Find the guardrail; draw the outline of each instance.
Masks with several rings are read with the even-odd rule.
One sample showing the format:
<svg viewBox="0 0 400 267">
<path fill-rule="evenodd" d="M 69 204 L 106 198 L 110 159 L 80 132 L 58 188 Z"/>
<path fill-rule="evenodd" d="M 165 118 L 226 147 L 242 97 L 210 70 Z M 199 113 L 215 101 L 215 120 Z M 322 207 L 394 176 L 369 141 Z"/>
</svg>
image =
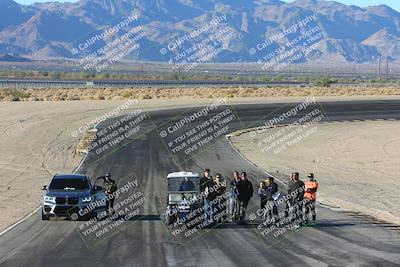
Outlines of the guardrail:
<svg viewBox="0 0 400 267">
<path fill-rule="evenodd" d="M 0 87 L 5 88 L 15 89 L 22 88 L 30 88 L 35 87 L 33 88 L 52 87 L 84 87 L 87 83 L 83 81 L 68 81 L 46 80 L 0 80 Z"/>
<path fill-rule="evenodd" d="M 303 87 L 313 85 L 311 82 L 292 82 L 288 81 L 278 82 L 254 81 L 229 81 L 207 80 L 185 80 L 181 81 L 171 80 L 54 80 L 34 79 L 30 80 L 18 79 L 0 79 L 0 88 L 16 89 L 25 88 L 77 88 L 106 87 L 118 87 L 122 88 L 131 87 L 157 87 L 161 86 L 168 87 L 187 87 L 191 86 L 202 87 L 224 87 L 241 86 L 245 87 L 258 86 L 272 86 Z M 398 86 L 398 84 L 392 83 L 377 83 L 353 82 L 347 82 L 343 83 L 337 83 L 331 84 L 332 87 L 339 86 L 366 86 L 383 87 L 392 85 L 394 86 Z"/>
<path fill-rule="evenodd" d="M 227 86 L 225 87 L 234 86 L 303 86 L 308 85 L 308 83 L 296 82 L 276 82 L 254 81 L 220 81 L 198 80 L 177 81 L 167 80 L 95 80 L 91 81 L 77 80 L 32 80 L 10 79 L 0 79 L 0 87 L 13 89 L 24 88 L 72 87 L 137 87 L 160 86 L 174 86 L 178 87 L 193 86 Z"/>
</svg>

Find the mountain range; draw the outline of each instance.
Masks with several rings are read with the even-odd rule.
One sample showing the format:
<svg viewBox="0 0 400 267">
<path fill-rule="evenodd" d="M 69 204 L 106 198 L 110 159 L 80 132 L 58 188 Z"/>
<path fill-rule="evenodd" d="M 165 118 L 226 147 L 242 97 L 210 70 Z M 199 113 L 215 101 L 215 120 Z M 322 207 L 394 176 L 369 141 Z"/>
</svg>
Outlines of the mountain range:
<svg viewBox="0 0 400 267">
<path fill-rule="evenodd" d="M 11 0 L 0 0 L 0 54 L 15 53 L 35 59 L 62 58 L 81 58 L 132 30 L 141 27 L 145 36 L 139 40 L 140 48 L 127 56 L 130 60 L 165 61 L 203 40 L 211 34 L 221 32 L 223 39 L 220 43 L 220 51 L 208 57 L 205 61 L 216 62 L 250 62 L 259 60 L 260 56 L 271 52 L 317 26 L 322 35 L 313 48 L 313 56 L 296 59 L 296 62 L 317 61 L 364 63 L 376 61 L 378 57 L 388 55 L 391 61 L 400 61 L 400 14 L 386 5 L 374 6 L 363 8 L 341 4 L 333 1 L 299 0 L 289 3 L 276 0 L 102 0 L 81 0 L 75 3 L 64 3 L 52 2 L 21 5 Z M 104 39 L 95 42 L 89 49 L 75 53 L 70 52 L 84 42 L 125 20 L 128 17 L 137 17 L 135 21 Z M 274 40 L 267 48 L 250 54 L 248 49 L 255 48 L 272 36 L 280 33 L 310 16 L 317 16 L 316 20 L 309 23 L 294 33 L 289 33 L 278 40 Z M 169 44 L 175 44 L 184 37 L 184 44 L 177 50 L 169 49 Z M 187 38 L 200 29 L 208 26 L 207 30 L 199 34 L 194 38 Z M 168 48 L 164 54 L 159 52 L 164 48 Z M 210 25 L 213 21 L 218 23 Z"/>
</svg>

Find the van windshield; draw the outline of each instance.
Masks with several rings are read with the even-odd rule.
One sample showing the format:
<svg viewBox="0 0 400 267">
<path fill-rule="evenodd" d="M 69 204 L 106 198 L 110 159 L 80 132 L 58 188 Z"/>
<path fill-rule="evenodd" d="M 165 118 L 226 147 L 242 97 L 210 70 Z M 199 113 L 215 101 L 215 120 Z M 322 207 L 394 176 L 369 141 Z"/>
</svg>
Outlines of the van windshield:
<svg viewBox="0 0 400 267">
<path fill-rule="evenodd" d="M 53 179 L 51 183 L 50 184 L 49 189 L 56 190 L 87 190 L 89 189 L 89 185 L 87 179 L 83 179 L 85 178 L 81 179 Z"/>
</svg>

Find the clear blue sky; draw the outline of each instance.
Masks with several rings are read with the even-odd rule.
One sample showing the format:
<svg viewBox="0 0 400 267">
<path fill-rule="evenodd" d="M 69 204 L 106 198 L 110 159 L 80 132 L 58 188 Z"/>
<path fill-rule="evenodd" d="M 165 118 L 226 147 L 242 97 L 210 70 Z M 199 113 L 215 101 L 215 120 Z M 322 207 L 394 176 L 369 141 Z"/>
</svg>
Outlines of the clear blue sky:
<svg viewBox="0 0 400 267">
<path fill-rule="evenodd" d="M 37 2 L 53 2 L 51 1 L 58 2 L 76 2 L 79 0 L 13 0 L 16 2 L 22 4 L 31 4 Z"/>
<path fill-rule="evenodd" d="M 400 0 L 337 0 L 335 1 L 350 5 L 355 5 L 363 7 L 371 5 L 374 5 L 385 4 L 400 12 Z M 14 0 L 17 2 L 23 4 L 29 4 L 35 2 L 49 2 L 49 0 Z M 75 2 L 78 0 L 57 0 L 60 2 Z M 283 0 L 287 2 L 291 2 L 293 0 Z"/>
</svg>

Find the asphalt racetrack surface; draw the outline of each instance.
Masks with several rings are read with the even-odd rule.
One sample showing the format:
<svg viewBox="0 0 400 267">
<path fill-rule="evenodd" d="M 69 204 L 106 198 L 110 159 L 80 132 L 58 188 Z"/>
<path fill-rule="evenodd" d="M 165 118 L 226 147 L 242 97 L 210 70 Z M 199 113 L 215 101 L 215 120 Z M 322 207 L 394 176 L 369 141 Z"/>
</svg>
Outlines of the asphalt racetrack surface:
<svg viewBox="0 0 400 267">
<path fill-rule="evenodd" d="M 130 185 L 116 200 L 128 216 L 121 222 L 118 216 L 110 221 L 106 219 L 92 224 L 84 221 L 59 220 L 41 221 L 40 211 L 0 237 L 0 266 L 16 266 L 210 266 L 400 266 L 400 233 L 390 228 L 375 224 L 361 216 L 352 216 L 347 213 L 318 206 L 317 225 L 294 229 L 280 228 L 268 233 L 262 228 L 258 228 L 260 219 L 247 217 L 248 225 L 237 225 L 233 223 L 220 224 L 213 228 L 201 229 L 197 231 L 168 229 L 159 215 L 165 211 L 167 200 L 167 173 L 184 170 L 200 172 L 208 166 L 214 175 L 218 172 L 230 179 L 233 170 L 246 171 L 256 191 L 259 180 L 266 175 L 260 170 L 243 159 L 231 146 L 225 137 L 227 133 L 237 130 L 262 125 L 270 119 L 292 109 L 298 104 L 248 104 L 232 106 L 223 105 L 181 127 L 176 123 L 200 110 L 200 108 L 162 110 L 146 113 L 137 113 L 136 117 L 123 120 L 125 138 L 110 137 L 110 125 L 120 128 L 121 117 L 98 124 L 98 139 L 106 138 L 91 151 L 78 171 L 94 178 L 109 172 L 118 183 L 119 188 Z M 292 123 L 315 109 L 324 116 L 320 122 L 355 120 L 400 119 L 400 101 L 358 101 L 354 102 L 333 102 L 315 103 L 291 116 L 282 123 Z M 194 140 L 182 150 L 177 147 L 181 143 L 177 138 L 197 126 L 201 129 L 212 127 L 209 134 L 201 137 L 203 141 Z M 259 205 L 259 197 L 255 194 L 250 203 L 247 215 L 254 216 Z M 286 173 L 281 175 L 279 185 L 281 191 L 285 192 Z M 89 228 L 97 223 L 97 228 Z"/>
</svg>

